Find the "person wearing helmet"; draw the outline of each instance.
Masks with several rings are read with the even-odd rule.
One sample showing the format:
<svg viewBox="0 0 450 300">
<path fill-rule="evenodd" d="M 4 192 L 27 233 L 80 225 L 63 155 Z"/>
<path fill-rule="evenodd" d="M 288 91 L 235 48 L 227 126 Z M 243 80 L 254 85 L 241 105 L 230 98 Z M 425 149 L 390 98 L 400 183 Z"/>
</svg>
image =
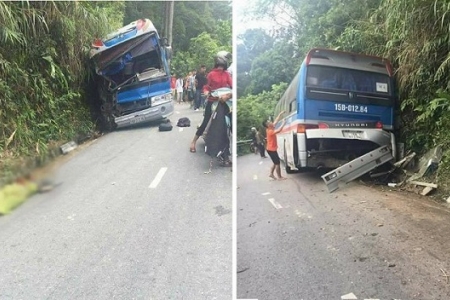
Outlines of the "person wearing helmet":
<svg viewBox="0 0 450 300">
<path fill-rule="evenodd" d="M 232 98 L 232 94 L 230 93 L 223 95 L 219 97 L 212 97 L 211 92 L 220 88 L 232 88 L 232 80 L 230 75 L 227 71 L 228 66 L 231 59 L 231 54 L 226 51 L 219 51 L 214 58 L 214 68 L 208 73 L 207 78 L 207 82 L 203 88 L 203 92 L 207 101 L 205 109 L 204 116 L 203 120 L 196 133 L 191 143 L 190 148 L 190 152 L 195 153 L 196 151 L 196 143 L 198 139 L 203 133 L 211 117 L 212 113 L 212 103 L 216 101 L 226 102 L 228 100 Z M 227 165 L 230 164 L 229 160 Z"/>
</svg>

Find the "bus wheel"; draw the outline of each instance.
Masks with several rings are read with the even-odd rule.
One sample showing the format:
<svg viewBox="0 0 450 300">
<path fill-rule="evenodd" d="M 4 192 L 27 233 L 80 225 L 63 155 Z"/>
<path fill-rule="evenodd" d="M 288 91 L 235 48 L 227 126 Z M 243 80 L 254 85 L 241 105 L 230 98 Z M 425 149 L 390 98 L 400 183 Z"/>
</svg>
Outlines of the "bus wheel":
<svg viewBox="0 0 450 300">
<path fill-rule="evenodd" d="M 109 132 L 114 130 L 117 126 L 114 121 L 114 119 L 112 116 L 104 114 L 102 114 L 101 130 L 104 131 Z"/>
</svg>

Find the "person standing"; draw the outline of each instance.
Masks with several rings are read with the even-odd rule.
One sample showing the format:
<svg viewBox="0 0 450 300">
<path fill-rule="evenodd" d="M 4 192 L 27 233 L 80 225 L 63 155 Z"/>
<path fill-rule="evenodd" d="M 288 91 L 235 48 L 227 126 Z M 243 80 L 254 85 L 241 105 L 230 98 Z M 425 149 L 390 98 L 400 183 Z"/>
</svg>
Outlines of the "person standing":
<svg viewBox="0 0 450 300">
<path fill-rule="evenodd" d="M 178 79 L 176 80 L 176 84 L 177 102 L 180 104 L 183 100 L 183 80 L 181 76 L 178 76 Z"/>
<path fill-rule="evenodd" d="M 271 159 L 273 163 L 273 165 L 270 170 L 270 175 L 268 176 L 276 180 L 276 179 L 283 180 L 287 178 L 281 176 L 280 159 L 277 150 L 278 148 L 276 134 L 282 131 L 285 124 L 285 119 L 282 120 L 281 126 L 277 129 L 275 129 L 275 125 L 279 120 L 284 112 L 282 110 L 273 122 L 267 120 L 262 123 L 266 130 L 267 145 L 266 148 L 267 152 Z M 278 178 L 273 175 L 275 170 Z"/>
<path fill-rule="evenodd" d="M 196 74 L 195 79 L 196 89 L 195 96 L 195 100 L 194 107 L 195 111 L 198 111 L 200 107 L 203 107 L 203 104 L 204 100 L 202 96 L 203 87 L 207 82 L 206 73 L 206 67 L 203 65 L 201 65 L 198 73 Z"/>
<path fill-rule="evenodd" d="M 257 136 L 257 129 L 254 127 L 252 127 L 251 130 L 251 139 L 252 137 L 251 146 L 252 146 L 251 148 L 254 154 L 257 154 L 258 149 L 256 134 Z"/>
<path fill-rule="evenodd" d="M 189 79 L 192 74 L 191 73 L 190 71 L 184 78 L 183 81 L 184 85 L 183 92 L 183 100 L 186 102 L 190 101 L 188 99 L 188 93 Z"/>
<path fill-rule="evenodd" d="M 256 144 L 258 149 L 260 153 L 261 158 L 266 158 L 265 154 L 264 137 L 258 128 L 257 130 L 256 128 L 255 138 L 256 136 Z"/>
<path fill-rule="evenodd" d="M 212 102 L 218 101 L 225 102 L 232 98 L 232 94 L 228 93 L 219 97 L 212 97 L 211 92 L 220 88 L 232 88 L 232 80 L 230 75 L 227 71 L 228 63 L 231 58 L 231 54 L 225 51 L 219 51 L 214 58 L 214 68 L 208 73 L 207 78 L 207 83 L 203 86 L 203 91 L 207 98 L 207 102 L 204 113 L 204 117 L 202 123 L 196 132 L 190 146 L 190 152 L 195 153 L 196 151 L 196 143 L 198 139 L 203 133 L 211 117 L 212 113 Z M 231 162 L 227 162 L 227 164 L 231 164 Z"/>
<path fill-rule="evenodd" d="M 173 75 L 171 78 L 170 84 L 171 86 L 172 99 L 175 99 L 176 89 L 176 76 Z"/>
<path fill-rule="evenodd" d="M 190 108 L 193 108 L 194 104 L 195 90 L 195 81 L 196 71 L 193 71 L 189 73 L 188 84 L 187 88 L 188 90 L 188 99 L 190 106 Z"/>
</svg>

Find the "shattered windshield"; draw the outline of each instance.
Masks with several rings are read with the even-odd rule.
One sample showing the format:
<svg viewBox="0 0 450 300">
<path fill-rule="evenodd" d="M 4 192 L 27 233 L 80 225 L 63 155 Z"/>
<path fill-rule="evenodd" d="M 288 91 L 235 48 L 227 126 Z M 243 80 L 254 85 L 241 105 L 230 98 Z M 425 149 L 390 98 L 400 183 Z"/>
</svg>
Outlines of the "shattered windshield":
<svg viewBox="0 0 450 300">
<path fill-rule="evenodd" d="M 152 34 L 138 37 L 130 41 L 125 42 L 105 51 L 94 58 L 97 68 L 97 73 L 105 77 L 116 86 L 145 80 L 166 75 L 161 58 L 161 54 L 156 36 Z"/>
</svg>

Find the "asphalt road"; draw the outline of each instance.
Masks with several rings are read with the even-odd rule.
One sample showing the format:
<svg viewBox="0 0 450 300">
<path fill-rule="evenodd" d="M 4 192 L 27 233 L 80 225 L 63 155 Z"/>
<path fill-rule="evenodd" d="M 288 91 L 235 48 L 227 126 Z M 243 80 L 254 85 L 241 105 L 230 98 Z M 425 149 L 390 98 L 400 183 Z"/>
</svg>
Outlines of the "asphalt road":
<svg viewBox="0 0 450 300">
<path fill-rule="evenodd" d="M 202 117 L 202 113 L 189 110 L 186 105 L 175 104 L 175 115 L 170 117 L 174 126 L 173 132 L 159 132 L 156 125 L 121 130 L 105 135 L 89 145 L 77 150 L 56 169 L 53 178 L 60 185 L 49 193 L 36 195 L 9 215 L 0 218 L 0 299 L 227 299 L 232 299 L 232 171 L 214 164 L 211 174 L 204 174 L 209 168 L 209 158 L 202 150 L 203 141 L 199 141 L 197 154 L 189 153 L 189 144 Z M 175 126 L 179 117 L 190 117 L 192 126 L 181 129 Z"/>
<path fill-rule="evenodd" d="M 427 198 L 384 188 L 366 186 L 358 182 L 354 182 L 330 194 L 318 174 L 287 174 L 288 180 L 280 181 L 269 181 L 270 158 L 264 159 L 252 154 L 238 158 L 237 197 L 237 296 L 242 299 L 276 300 L 289 299 L 297 300 L 336 299 L 400 299 L 404 300 L 413 299 L 429 300 L 436 299 L 450 299 L 450 279 L 443 275 L 450 274 L 450 209 Z"/>
</svg>

